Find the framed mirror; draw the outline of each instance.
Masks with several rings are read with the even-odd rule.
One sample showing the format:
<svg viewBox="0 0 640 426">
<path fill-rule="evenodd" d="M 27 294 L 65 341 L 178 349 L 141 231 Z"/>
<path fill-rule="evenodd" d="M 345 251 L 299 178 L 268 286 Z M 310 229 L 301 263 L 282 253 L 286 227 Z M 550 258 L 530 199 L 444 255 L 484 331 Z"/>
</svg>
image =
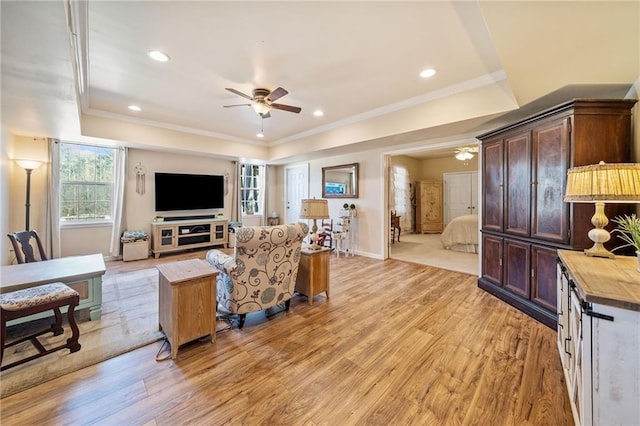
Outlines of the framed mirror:
<svg viewBox="0 0 640 426">
<path fill-rule="evenodd" d="M 358 163 L 349 164 L 322 168 L 322 198 L 358 198 Z"/>
</svg>

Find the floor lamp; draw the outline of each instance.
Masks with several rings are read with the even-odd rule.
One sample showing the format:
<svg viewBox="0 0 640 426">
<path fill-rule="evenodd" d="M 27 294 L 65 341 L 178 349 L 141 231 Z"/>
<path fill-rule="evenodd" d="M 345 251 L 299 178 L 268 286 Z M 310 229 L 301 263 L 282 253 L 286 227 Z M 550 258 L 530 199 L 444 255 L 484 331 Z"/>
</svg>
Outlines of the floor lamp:
<svg viewBox="0 0 640 426">
<path fill-rule="evenodd" d="M 33 170 L 41 166 L 42 162 L 34 160 L 16 160 L 17 164 L 26 171 L 26 186 L 25 223 L 25 230 L 29 231 L 30 223 L 29 225 L 30 211 L 30 197 L 31 175 Z"/>
</svg>

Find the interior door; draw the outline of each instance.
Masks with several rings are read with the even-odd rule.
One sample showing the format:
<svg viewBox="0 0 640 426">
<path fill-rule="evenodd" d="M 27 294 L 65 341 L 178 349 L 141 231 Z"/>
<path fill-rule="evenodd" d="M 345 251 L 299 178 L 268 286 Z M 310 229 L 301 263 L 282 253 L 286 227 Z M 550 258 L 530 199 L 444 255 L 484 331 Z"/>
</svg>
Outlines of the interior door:
<svg viewBox="0 0 640 426">
<path fill-rule="evenodd" d="M 469 214 L 478 214 L 477 205 L 477 171 L 473 172 L 449 173 L 443 174 L 444 180 L 444 197 L 445 225 L 456 217 Z"/>
<path fill-rule="evenodd" d="M 285 170 L 285 223 L 295 223 L 300 221 L 300 208 L 302 199 L 308 198 L 309 190 L 309 165 L 307 164 L 298 166 L 288 167 Z"/>
</svg>

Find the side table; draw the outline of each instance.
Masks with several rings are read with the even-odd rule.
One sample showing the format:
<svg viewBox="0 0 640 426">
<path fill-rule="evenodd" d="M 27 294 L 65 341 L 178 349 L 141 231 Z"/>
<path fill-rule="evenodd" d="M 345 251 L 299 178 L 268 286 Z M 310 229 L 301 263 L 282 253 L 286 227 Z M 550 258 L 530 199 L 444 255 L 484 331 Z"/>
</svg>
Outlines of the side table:
<svg viewBox="0 0 640 426">
<path fill-rule="evenodd" d="M 159 327 L 164 333 L 171 346 L 171 358 L 175 359 L 180 345 L 205 336 L 210 335 L 213 343 L 216 339 L 216 277 L 218 272 L 201 259 L 191 259 L 182 261 L 168 263 L 155 266 L 159 272 Z"/>
<path fill-rule="evenodd" d="M 304 247 L 302 249 L 295 289 L 299 293 L 307 296 L 309 305 L 313 305 L 313 297 L 318 294 L 324 292 L 328 300 L 330 291 L 329 284 L 329 264 L 331 248 L 323 248 L 315 250 Z"/>
</svg>

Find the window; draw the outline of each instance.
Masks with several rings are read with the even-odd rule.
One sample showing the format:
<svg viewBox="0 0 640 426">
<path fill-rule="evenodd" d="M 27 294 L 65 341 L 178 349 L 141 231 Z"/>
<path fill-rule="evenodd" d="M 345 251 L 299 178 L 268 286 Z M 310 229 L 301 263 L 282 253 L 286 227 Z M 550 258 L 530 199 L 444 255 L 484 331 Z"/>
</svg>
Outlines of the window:
<svg viewBox="0 0 640 426">
<path fill-rule="evenodd" d="M 115 149 L 102 147 L 66 143 L 60 142 L 60 222 L 80 223 L 90 221 L 99 221 L 112 220 L 112 211 Z"/>
<path fill-rule="evenodd" d="M 241 189 L 241 200 L 242 214 L 262 214 L 264 194 L 264 166 L 253 165 L 249 164 L 242 164 L 240 173 Z"/>
<path fill-rule="evenodd" d="M 392 181 L 392 193 L 390 197 L 393 201 L 393 209 L 397 215 L 401 216 L 402 228 L 406 228 L 409 229 L 413 227 L 413 223 L 412 219 L 408 213 L 412 211 L 411 208 L 413 200 L 412 187 L 408 169 L 402 165 L 395 165 L 393 168 L 391 177 Z"/>
</svg>

